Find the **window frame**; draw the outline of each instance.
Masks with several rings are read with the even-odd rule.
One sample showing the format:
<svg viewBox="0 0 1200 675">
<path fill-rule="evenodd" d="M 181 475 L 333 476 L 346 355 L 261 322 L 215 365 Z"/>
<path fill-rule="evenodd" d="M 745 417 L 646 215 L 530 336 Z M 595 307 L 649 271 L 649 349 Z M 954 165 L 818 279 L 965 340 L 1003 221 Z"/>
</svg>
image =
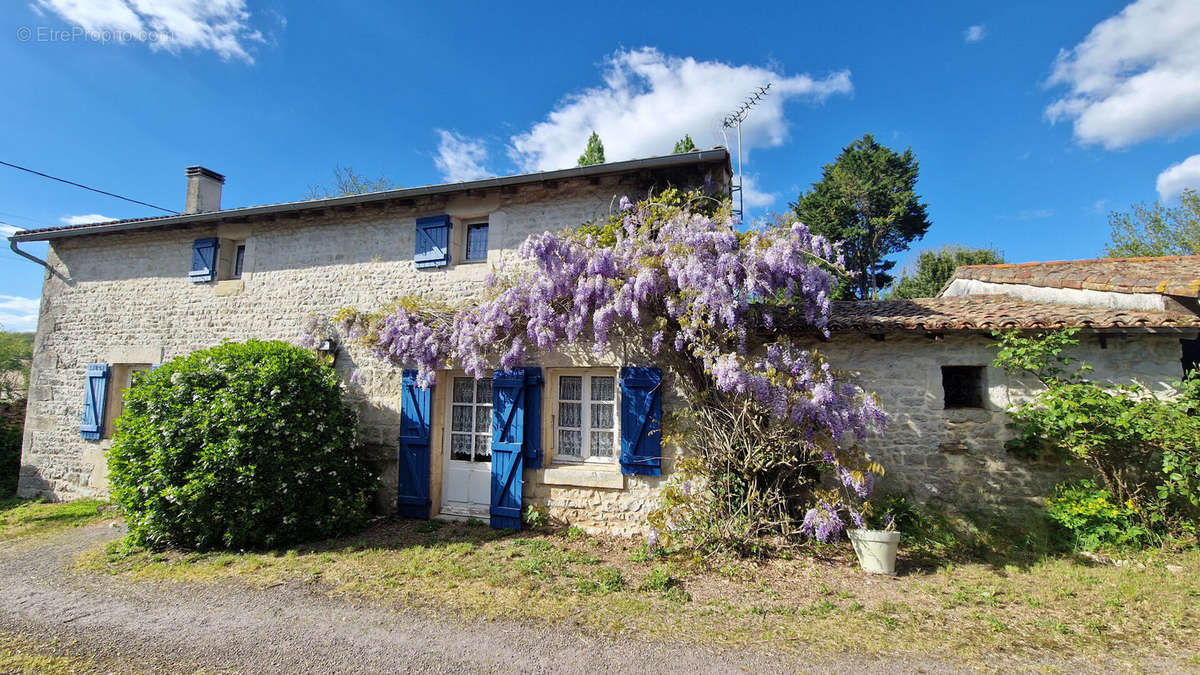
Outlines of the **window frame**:
<svg viewBox="0 0 1200 675">
<path fill-rule="evenodd" d="M 621 393 L 619 368 L 562 368 L 549 370 L 548 404 L 545 408 L 550 419 L 549 455 L 552 465 L 586 466 L 619 469 L 621 433 Z M 604 429 L 593 429 L 590 411 L 593 403 L 610 404 L 612 408 L 613 427 Z M 613 380 L 613 399 L 606 401 L 593 401 L 591 397 L 591 381 L 593 377 L 607 377 Z M 579 431 L 581 436 L 580 456 L 560 454 L 559 431 Z M 594 454 L 591 442 L 592 430 L 612 433 L 613 442 L 611 455 L 606 456 Z M 580 427 L 561 427 L 560 406 L 562 402 L 580 404 Z M 561 399 L 561 377 L 581 377 L 581 397 L 578 401 Z"/>
<path fill-rule="evenodd" d="M 124 405 L 123 397 L 124 391 L 131 387 L 134 373 L 148 371 L 153 368 L 153 364 L 147 363 L 111 363 L 109 367 L 109 377 L 106 386 L 106 397 L 104 410 L 100 412 L 102 429 L 101 439 L 112 439 L 115 419 L 123 413 Z"/>
<path fill-rule="evenodd" d="M 973 410 L 986 409 L 988 400 L 987 389 L 987 367 L 983 365 L 961 364 L 949 364 L 940 366 L 941 382 L 943 393 L 942 401 L 944 410 Z M 974 382 L 975 391 L 969 402 L 964 396 L 957 402 L 951 403 L 951 394 L 952 388 L 947 386 L 949 378 L 966 378 L 969 371 Z M 961 385 L 966 383 L 965 379 L 960 381 L 960 386 L 956 389 L 964 389 Z"/>
<path fill-rule="evenodd" d="M 477 380 L 469 375 L 457 373 L 449 376 L 450 384 L 446 396 L 447 406 L 446 410 L 447 422 L 446 427 L 448 435 L 446 450 L 446 459 L 450 461 L 465 462 L 473 466 L 490 465 L 492 457 L 491 453 L 492 431 L 492 409 L 494 401 L 490 399 L 485 401 L 479 401 L 479 385 L 486 380 L 491 386 L 491 379 Z M 470 406 L 472 414 L 472 431 L 468 432 L 454 430 L 454 406 Z M 472 437 L 471 460 L 455 459 L 453 444 L 455 435 L 468 435 Z M 454 383 L 459 379 L 471 380 L 473 384 L 471 403 L 459 402 L 455 401 Z M 486 432 L 476 430 L 477 411 L 479 407 L 485 407 L 489 410 L 487 414 L 488 424 Z M 476 446 L 477 437 L 486 436 L 487 457 L 486 461 L 477 458 Z"/>
<path fill-rule="evenodd" d="M 490 246 L 490 223 L 489 219 L 478 219 L 474 220 L 468 220 L 463 223 L 462 263 L 473 263 L 486 262 L 489 256 Z M 481 227 L 485 228 L 487 231 L 485 239 L 485 244 L 481 257 L 471 257 L 471 231 Z"/>
<path fill-rule="evenodd" d="M 229 278 L 232 280 L 241 279 L 244 272 L 244 264 L 247 245 L 244 241 L 234 243 L 234 251 Z"/>
</svg>

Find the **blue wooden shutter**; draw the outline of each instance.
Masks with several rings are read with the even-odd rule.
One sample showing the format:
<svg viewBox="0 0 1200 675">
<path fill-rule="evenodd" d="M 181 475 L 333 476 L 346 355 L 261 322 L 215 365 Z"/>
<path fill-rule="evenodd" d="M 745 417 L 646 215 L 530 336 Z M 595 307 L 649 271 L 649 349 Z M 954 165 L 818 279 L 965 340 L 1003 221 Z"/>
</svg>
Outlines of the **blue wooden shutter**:
<svg viewBox="0 0 1200 675">
<path fill-rule="evenodd" d="M 81 428 L 81 437 L 88 440 L 98 440 L 102 437 L 104 426 L 104 414 L 106 402 L 107 387 L 110 371 L 108 364 L 102 363 L 88 364 L 85 373 L 85 389 Z"/>
<path fill-rule="evenodd" d="M 542 454 L 542 434 L 541 421 L 543 379 L 540 367 L 524 367 L 524 374 L 525 389 L 524 394 L 524 433 L 523 444 L 524 464 L 525 468 L 536 469 L 541 468 Z"/>
<path fill-rule="evenodd" d="M 449 261 L 450 219 L 447 215 L 418 218 L 416 224 L 414 260 L 417 268 L 439 267 L 447 265 Z"/>
<path fill-rule="evenodd" d="M 493 378 L 493 401 L 491 473 L 491 527 L 499 529 L 506 528 L 521 529 L 521 515 L 523 484 L 523 450 L 525 415 L 524 405 L 525 389 L 525 368 L 515 368 L 509 372 L 495 371 Z"/>
<path fill-rule="evenodd" d="M 432 388 L 422 388 L 417 386 L 416 370 L 404 370 L 402 376 L 402 405 L 401 430 L 399 438 L 398 471 L 398 514 L 405 517 L 428 519 L 430 515 L 430 405 Z"/>
<path fill-rule="evenodd" d="M 217 238 L 194 239 L 192 262 L 189 278 L 194 283 L 212 282 L 216 277 L 216 268 L 219 243 Z"/>
<path fill-rule="evenodd" d="M 661 476 L 661 369 L 653 367 L 624 367 L 620 372 L 621 395 L 621 454 L 620 459 L 623 474 Z"/>
</svg>

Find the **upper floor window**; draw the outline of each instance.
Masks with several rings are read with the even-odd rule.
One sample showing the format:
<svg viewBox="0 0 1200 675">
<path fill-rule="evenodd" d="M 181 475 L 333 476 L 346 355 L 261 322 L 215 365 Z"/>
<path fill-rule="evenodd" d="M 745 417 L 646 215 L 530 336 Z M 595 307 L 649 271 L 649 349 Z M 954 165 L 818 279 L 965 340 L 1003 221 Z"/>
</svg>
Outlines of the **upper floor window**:
<svg viewBox="0 0 1200 675">
<path fill-rule="evenodd" d="M 489 225 L 486 221 L 481 223 L 476 223 L 468 224 L 464 259 L 467 261 L 473 261 L 486 260 L 488 255 L 488 233 Z"/>
<path fill-rule="evenodd" d="M 570 462 L 613 462 L 616 454 L 615 450 L 617 438 L 616 393 L 616 377 L 609 371 L 603 374 L 595 373 L 561 375 L 557 377 L 556 398 L 556 422 L 555 426 L 556 456 L 558 460 Z"/>
</svg>

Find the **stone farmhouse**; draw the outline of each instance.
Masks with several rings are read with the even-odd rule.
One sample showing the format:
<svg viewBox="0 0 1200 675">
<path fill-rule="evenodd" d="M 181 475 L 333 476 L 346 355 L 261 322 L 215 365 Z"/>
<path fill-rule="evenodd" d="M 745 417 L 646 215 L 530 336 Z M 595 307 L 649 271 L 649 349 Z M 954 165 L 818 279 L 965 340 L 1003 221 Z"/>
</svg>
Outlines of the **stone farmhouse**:
<svg viewBox="0 0 1200 675">
<path fill-rule="evenodd" d="M 186 209 L 179 215 L 25 231 L 10 238 L 15 251 L 22 242 L 49 241 L 46 268 L 29 394 L 18 495 L 63 500 L 106 493 L 106 448 L 133 372 L 226 340 L 265 339 L 298 341 L 311 316 L 330 316 L 345 305 L 370 310 L 413 292 L 450 301 L 471 297 L 495 264 L 515 259 L 518 245 L 531 233 L 572 227 L 610 213 L 621 196 L 637 197 L 669 186 L 730 190 L 729 153 L 719 149 L 494 179 L 252 207 L 221 209 L 222 176 L 202 167 L 187 168 Z M 1162 390 L 1184 373 L 1181 359 L 1196 362 L 1200 258 L 963 267 L 938 299 L 835 303 L 831 338 L 795 331 L 877 396 L 890 418 L 889 432 L 868 448 L 888 469 L 887 485 L 927 500 L 998 507 L 1032 505 L 1054 479 L 1054 472 L 1015 461 L 1003 452 L 1005 406 L 1034 390 L 1032 383 L 1013 380 L 991 367 L 990 330 L 1080 326 L 1087 330 L 1081 356 L 1114 381 L 1136 377 Z M 377 508 L 414 517 L 481 518 L 498 527 L 519 527 L 522 506 L 537 505 L 552 517 L 594 531 L 640 534 L 680 451 L 660 445 L 660 417 L 682 403 L 649 354 L 555 354 L 479 383 L 458 372 L 441 373 L 432 389 L 417 388 L 412 374 L 378 362 L 332 336 L 322 345 L 347 383 L 347 397 L 359 410 L 359 438 L 384 477 Z"/>
</svg>

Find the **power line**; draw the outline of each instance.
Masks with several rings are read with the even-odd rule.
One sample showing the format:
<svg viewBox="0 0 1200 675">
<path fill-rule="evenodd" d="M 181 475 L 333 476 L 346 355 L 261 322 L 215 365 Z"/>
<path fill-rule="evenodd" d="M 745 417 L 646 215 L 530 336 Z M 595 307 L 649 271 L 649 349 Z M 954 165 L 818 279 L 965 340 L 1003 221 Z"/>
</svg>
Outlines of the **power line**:
<svg viewBox="0 0 1200 675">
<path fill-rule="evenodd" d="M 179 212 L 148 203 L 140 201 L 102 190 L 54 176 L 8 162 L 0 161 L 0 165 L 6 166 L 60 182 L 133 203 L 149 207 L 175 215 L 179 215 Z"/>
</svg>

